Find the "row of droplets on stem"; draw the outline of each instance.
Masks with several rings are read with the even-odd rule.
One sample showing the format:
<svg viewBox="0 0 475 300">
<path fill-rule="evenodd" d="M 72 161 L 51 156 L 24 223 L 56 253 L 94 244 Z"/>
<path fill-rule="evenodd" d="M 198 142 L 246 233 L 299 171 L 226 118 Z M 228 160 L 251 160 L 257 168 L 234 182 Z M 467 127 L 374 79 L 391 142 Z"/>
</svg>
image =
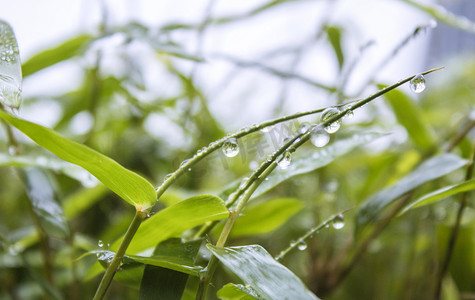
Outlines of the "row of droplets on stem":
<svg viewBox="0 0 475 300">
<path fill-rule="evenodd" d="M 310 140 L 313 145 L 319 148 L 326 146 L 330 140 L 330 134 L 336 133 L 341 128 L 341 118 L 324 127 L 317 125 L 312 125 L 306 122 L 302 123 L 298 131 L 299 134 L 303 134 L 312 129 Z M 239 152 L 239 145 L 236 138 L 230 138 L 223 144 L 222 149 L 223 153 L 228 157 L 235 157 Z M 413 92 L 420 93 L 425 89 L 425 79 L 422 74 L 418 74 L 410 80 L 410 87 Z M 327 107 L 321 114 L 320 120 L 322 123 L 337 115 L 342 111 L 339 107 Z M 282 155 L 278 162 L 278 166 L 282 169 L 285 169 L 290 166 L 291 160 L 291 153 L 287 151 L 282 154 Z M 350 109 L 345 115 L 346 118 L 351 118 L 354 113 Z M 262 129 L 263 132 L 269 132 L 270 126 Z M 342 108 L 346 111 L 346 106 Z"/>
</svg>

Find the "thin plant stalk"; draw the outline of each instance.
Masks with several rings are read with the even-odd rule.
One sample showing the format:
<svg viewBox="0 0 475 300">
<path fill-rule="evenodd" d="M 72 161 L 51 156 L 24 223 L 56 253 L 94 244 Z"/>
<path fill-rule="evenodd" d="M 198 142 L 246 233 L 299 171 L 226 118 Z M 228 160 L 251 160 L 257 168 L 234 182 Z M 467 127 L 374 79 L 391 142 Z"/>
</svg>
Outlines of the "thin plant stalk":
<svg viewBox="0 0 475 300">
<path fill-rule="evenodd" d="M 286 151 L 293 152 L 310 138 L 311 130 L 305 133 L 297 135 L 285 144 L 273 154 L 271 158 L 261 164 L 261 165 L 254 173 L 260 172 L 263 174 L 257 177 L 254 182 L 248 181 L 247 186 L 251 186 L 237 204 L 236 208 L 229 218 L 218 241 L 220 246 L 224 246 L 234 223 L 240 212 L 259 185 L 265 178 L 277 165 L 276 159 Z M 166 179 L 162 185 L 157 190 L 157 200 L 161 196 L 172 183 L 189 168 L 196 163 L 215 150 L 219 148 L 230 138 L 238 138 L 272 125 L 292 119 L 311 114 L 323 111 L 323 109 L 300 113 L 280 118 L 262 123 L 228 136 L 210 144 L 208 148 L 198 152 L 193 158 L 187 161 L 178 169 Z M 141 211 L 137 211 L 113 259 L 109 265 L 94 296 L 93 300 L 99 300 L 103 298 L 118 268 L 127 248 L 140 225 L 146 216 L 146 212 Z M 348 113 L 364 105 L 395 88 L 411 80 L 415 76 L 413 75 L 381 90 L 374 94 L 364 99 L 346 104 L 345 109 L 336 115 L 330 118 L 318 126 L 326 126 L 340 119 Z M 196 299 L 204 299 L 207 287 L 210 279 L 215 267 L 216 262 L 208 266 L 208 271 L 200 284 L 199 294 L 198 292 Z M 425 75 L 441 69 L 441 68 L 426 71 L 421 74 Z M 209 267 L 213 266 L 213 270 Z"/>
<path fill-rule="evenodd" d="M 262 175 L 257 178 L 243 196 L 238 203 L 235 209 L 230 213 L 229 217 L 226 222 L 218 240 L 216 244 L 217 247 L 224 247 L 231 231 L 240 213 L 254 192 L 270 173 L 274 170 L 277 165 L 276 161 L 273 161 L 265 171 Z M 195 300 L 202 300 L 206 298 L 207 290 L 217 265 L 217 258 L 213 255 L 211 257 L 206 269 L 208 269 L 204 276 L 200 282 L 199 288 Z"/>
<path fill-rule="evenodd" d="M 341 215 L 345 214 L 347 212 L 352 209 L 347 209 L 345 210 L 332 216 L 319 225 L 307 231 L 304 235 L 299 238 L 294 242 L 293 242 L 285 249 L 280 252 L 274 259 L 278 261 L 284 258 L 286 255 L 297 247 L 299 243 L 303 243 L 311 237 L 322 229 L 328 226 L 332 223 L 333 223 L 335 219 Z"/>
<path fill-rule="evenodd" d="M 217 247 L 223 247 L 237 218 L 254 191 L 267 175 L 274 169 L 277 164 L 276 159 L 280 155 L 286 151 L 293 152 L 310 138 L 312 131 L 316 126 L 320 126 L 323 128 L 342 118 L 348 113 L 366 104 L 397 87 L 411 80 L 415 76 L 411 76 L 383 89 L 372 95 L 366 98 L 345 106 L 345 108 L 337 114 L 318 125 L 315 126 L 303 134 L 299 134 L 285 144 L 279 149 L 273 153 L 272 157 L 263 163 L 246 182 L 244 186 L 239 189 L 226 205 L 232 205 L 238 198 L 239 192 L 245 190 L 247 186 L 251 185 L 244 195 L 237 203 L 236 207 L 231 213 L 222 231 L 217 243 Z M 213 255 L 209 263 L 204 277 L 200 282 L 200 286 L 195 299 L 199 300 L 205 299 L 207 288 L 216 267 L 216 259 Z M 440 69 L 441 68 L 431 70 L 421 73 L 425 75 Z M 258 176 L 255 175 L 263 169 L 265 170 L 262 175 Z"/>
<path fill-rule="evenodd" d="M 438 273 L 436 285 L 435 297 L 434 299 L 438 300 L 441 298 L 442 286 L 443 279 L 448 269 L 453 253 L 456 243 L 461 224 L 463 213 L 468 203 L 469 197 L 469 192 L 464 192 L 461 196 L 459 210 L 458 208 L 455 224 L 454 224 L 450 234 L 449 240 L 443 261 L 442 262 L 441 267 Z M 473 174 L 475 155 L 475 143 L 472 148 L 472 159 L 470 162 L 465 175 L 465 181 L 472 179 Z"/>
<path fill-rule="evenodd" d="M 126 250 L 133 238 L 139 227 L 148 214 L 143 211 L 137 211 L 118 248 L 112 260 L 108 266 L 102 279 L 97 289 L 93 300 L 99 300 L 103 299 L 110 285 L 115 274 L 119 267 Z"/>
</svg>

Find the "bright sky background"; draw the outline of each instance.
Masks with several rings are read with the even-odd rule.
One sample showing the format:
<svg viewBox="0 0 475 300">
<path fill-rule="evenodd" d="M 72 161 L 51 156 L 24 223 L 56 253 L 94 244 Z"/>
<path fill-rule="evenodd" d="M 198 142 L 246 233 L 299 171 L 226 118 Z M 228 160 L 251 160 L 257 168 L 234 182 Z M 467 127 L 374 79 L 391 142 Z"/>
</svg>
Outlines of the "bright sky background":
<svg viewBox="0 0 475 300">
<path fill-rule="evenodd" d="M 320 0 L 286 4 L 278 8 L 245 21 L 208 29 L 203 46 L 203 53 L 224 53 L 247 60 L 260 60 L 262 54 L 281 45 L 299 44 L 311 37 L 319 23 L 328 13 L 327 1 Z M 356 80 L 349 82 L 350 92 L 354 90 L 371 75 L 375 67 L 395 46 L 419 25 L 429 23 L 430 17 L 397 0 L 339 0 L 330 21 L 346 28 L 344 46 L 348 61 L 358 54 L 358 47 L 373 39 L 375 43 L 367 52 L 358 66 Z M 98 0 L 41 0 L 0 0 L 0 17 L 11 24 L 19 42 L 21 56 L 24 61 L 39 51 L 61 42 L 81 32 L 93 32 L 101 18 Z M 240 79 L 232 82 L 225 91 L 216 92 L 215 86 L 219 86 L 231 69 L 229 63 L 214 59 L 201 66 L 196 77 L 210 97 L 211 108 L 231 130 L 271 117 L 267 108 L 277 97 L 281 90 L 282 81 L 255 71 L 244 72 Z M 145 0 L 107 0 L 110 24 L 123 24 L 131 20 L 137 20 L 153 27 L 172 22 L 199 23 L 203 18 L 209 0 L 181 0 L 167 1 Z M 425 66 L 425 56 L 429 35 L 420 35 L 406 47 L 401 52 L 378 77 L 378 81 L 390 83 L 433 66 Z M 25 95 L 64 92 L 77 86 L 80 79 L 80 65 L 61 65 L 53 71 L 33 76 L 25 80 L 23 90 Z M 322 42 L 313 48 L 296 69 L 299 73 L 325 83 L 332 84 L 336 81 L 337 71 L 334 57 L 327 42 Z M 318 107 L 327 104 L 324 93 L 292 81 L 285 107 L 287 113 Z M 234 1 L 216 0 L 212 12 L 213 16 L 226 16 L 246 12 L 267 1 L 247 0 Z M 157 93 L 171 93 L 174 86 L 166 77 L 155 69 L 148 73 L 146 67 L 144 73 L 151 76 L 149 80 L 166 84 L 150 84 L 150 90 Z M 193 54 L 196 50 L 196 38 L 185 34 L 176 38 Z M 265 62 L 276 68 L 287 70 L 291 60 L 285 57 Z M 243 109 L 243 104 L 248 108 L 241 118 L 235 119 L 236 109 Z M 143 54 L 137 45 L 138 58 Z M 191 67 L 184 62 L 183 68 Z"/>
</svg>

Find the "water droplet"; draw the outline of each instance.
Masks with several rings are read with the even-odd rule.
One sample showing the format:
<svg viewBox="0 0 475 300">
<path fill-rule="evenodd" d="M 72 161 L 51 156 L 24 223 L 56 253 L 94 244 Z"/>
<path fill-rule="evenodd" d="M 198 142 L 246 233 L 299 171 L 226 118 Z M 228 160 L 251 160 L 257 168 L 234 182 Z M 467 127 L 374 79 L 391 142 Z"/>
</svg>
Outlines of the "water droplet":
<svg viewBox="0 0 475 300">
<path fill-rule="evenodd" d="M 284 152 L 281 158 L 278 162 L 278 165 L 280 169 L 285 169 L 290 165 L 291 161 L 291 153 L 287 151 L 285 152 Z"/>
<path fill-rule="evenodd" d="M 340 111 L 339 109 L 335 107 L 328 107 L 322 112 L 321 117 L 321 122 L 324 122 L 328 120 L 341 112 Z M 341 119 L 339 119 L 330 124 L 325 127 L 325 131 L 326 131 L 331 134 L 337 132 L 339 129 L 341 125 Z"/>
<path fill-rule="evenodd" d="M 189 168 L 186 170 L 191 171 L 192 171 L 192 168 Z"/>
<path fill-rule="evenodd" d="M 328 228 L 331 226 L 329 224 L 324 224 L 326 225 L 323 227 Z"/>
<path fill-rule="evenodd" d="M 301 240 L 298 244 L 297 247 L 300 251 L 303 251 L 307 249 L 307 245 L 305 241 Z"/>
<path fill-rule="evenodd" d="M 312 131 L 311 133 L 310 140 L 311 141 L 313 145 L 320 148 L 325 146 L 329 143 L 330 137 L 325 131 L 323 131 L 321 127 L 315 127 Z"/>
<path fill-rule="evenodd" d="M 301 123 L 300 128 L 299 126 L 298 133 L 301 134 L 305 134 L 311 127 L 312 126 L 308 123 L 306 122 L 302 122 L 304 123 Z"/>
<path fill-rule="evenodd" d="M 249 168 L 252 170 L 257 170 L 258 166 L 259 168 L 259 163 L 256 161 L 251 161 L 249 165 Z"/>
<path fill-rule="evenodd" d="M 98 241 L 98 245 L 101 249 L 104 245 L 104 244 L 102 240 L 100 240 Z"/>
<path fill-rule="evenodd" d="M 267 126 L 269 127 L 265 127 L 261 129 L 261 132 L 266 133 L 267 133 L 273 130 L 274 126 Z"/>
<path fill-rule="evenodd" d="M 164 181 L 165 181 L 169 179 L 169 178 L 174 174 L 170 173 L 166 175 L 165 174 Z"/>
<path fill-rule="evenodd" d="M 228 157 L 235 157 L 239 152 L 239 148 L 237 140 L 235 138 L 231 138 L 224 142 L 222 149 L 224 154 Z"/>
<path fill-rule="evenodd" d="M 344 118 L 346 119 L 350 119 L 354 117 L 354 113 L 353 110 L 349 110 L 345 113 Z M 350 105 L 348 105 L 343 108 L 345 110 L 346 110 L 350 108 Z"/>
<path fill-rule="evenodd" d="M 438 25 L 437 21 L 433 19 L 431 19 L 428 24 L 429 27 L 432 28 L 436 28 Z"/>
<path fill-rule="evenodd" d="M 10 25 L 5 22 L 0 20 L 0 102 L 7 106 L 14 108 L 18 108 L 21 103 L 21 81 L 22 83 L 21 66 L 17 41 Z"/>
<path fill-rule="evenodd" d="M 410 86 L 411 90 L 415 93 L 421 93 L 425 88 L 425 79 L 423 75 L 422 74 L 418 74 L 410 80 Z"/>
<path fill-rule="evenodd" d="M 17 153 L 16 147 L 12 145 L 13 146 L 9 146 L 8 149 L 8 153 L 13 156 L 14 155 Z"/>
<path fill-rule="evenodd" d="M 337 229 L 342 229 L 345 225 L 344 220 L 344 216 L 342 214 L 338 214 L 334 219 L 333 217 L 332 226 L 333 228 L 339 230 Z"/>
<path fill-rule="evenodd" d="M 189 162 L 189 159 L 187 159 L 181 162 L 179 167 L 181 168 L 182 167 Z"/>
<path fill-rule="evenodd" d="M 297 245 L 297 242 L 293 240 L 290 242 L 290 246 L 293 247 Z"/>
</svg>

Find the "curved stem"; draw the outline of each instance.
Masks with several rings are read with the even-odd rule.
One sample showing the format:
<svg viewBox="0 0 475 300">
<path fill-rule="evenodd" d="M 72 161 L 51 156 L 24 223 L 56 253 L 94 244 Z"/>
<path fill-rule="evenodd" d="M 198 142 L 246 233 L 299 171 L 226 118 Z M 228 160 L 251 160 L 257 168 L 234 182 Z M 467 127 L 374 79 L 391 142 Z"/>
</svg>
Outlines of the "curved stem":
<svg viewBox="0 0 475 300">
<path fill-rule="evenodd" d="M 98 300 L 103 299 L 122 260 L 127 248 L 136 232 L 144 219 L 148 215 L 142 211 L 137 211 L 118 248 L 111 262 L 107 268 L 105 273 L 97 289 L 93 300 Z"/>
<path fill-rule="evenodd" d="M 316 125 L 305 133 L 296 135 L 276 151 L 272 155 L 268 160 L 264 161 L 245 183 L 235 193 L 231 195 L 226 204 L 229 207 L 238 201 L 236 207 L 231 213 L 217 242 L 217 247 L 224 247 L 230 232 L 241 211 L 255 190 L 265 178 L 277 165 L 277 158 L 286 151 L 293 152 L 299 147 L 309 140 L 313 129 L 317 126 L 325 127 L 342 118 L 349 112 L 361 107 L 369 102 L 411 80 L 415 76 L 413 75 L 381 90 L 366 98 L 346 105 L 344 109 L 337 114 L 318 125 Z M 212 256 L 207 267 L 207 271 L 201 281 L 196 298 L 198 300 L 205 299 L 207 290 L 212 276 L 216 267 L 217 262 L 216 258 Z M 425 75 L 441 69 L 441 68 L 426 71 L 421 74 Z M 239 199 L 239 196 L 246 191 L 243 197 Z M 205 232 L 201 229 L 200 233 Z M 243 132 L 238 132 L 236 135 Z"/>
</svg>

